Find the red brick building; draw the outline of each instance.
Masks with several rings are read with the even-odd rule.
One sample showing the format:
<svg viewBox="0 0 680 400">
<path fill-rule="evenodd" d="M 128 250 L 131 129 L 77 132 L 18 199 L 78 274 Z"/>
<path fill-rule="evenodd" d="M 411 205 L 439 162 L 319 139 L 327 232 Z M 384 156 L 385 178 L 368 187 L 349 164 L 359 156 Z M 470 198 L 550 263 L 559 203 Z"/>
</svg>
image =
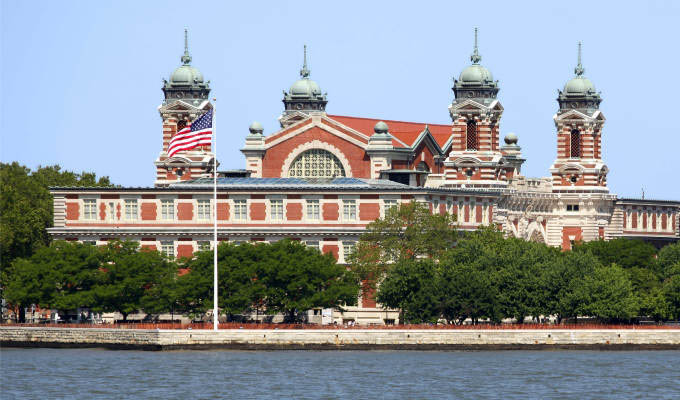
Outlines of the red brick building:
<svg viewBox="0 0 680 400">
<path fill-rule="evenodd" d="M 284 95 L 280 129 L 266 135 L 258 122 L 251 124 L 243 149 L 245 169 L 219 173 L 217 204 L 212 200 L 212 154 L 210 144 L 168 158 L 167 151 L 171 136 L 212 107 L 209 97 L 210 89 L 199 70 L 193 67 L 186 45 L 181 65 L 163 85 L 165 98 L 159 110 L 162 121 L 161 152 L 155 163 L 157 174 L 154 186 L 135 188 L 53 188 L 55 224 L 49 233 L 56 239 L 76 240 L 102 244 L 114 238 L 134 240 L 177 257 L 191 256 L 195 250 L 211 244 L 214 212 L 218 222 L 219 240 L 238 242 L 296 239 L 334 255 L 341 264 L 367 225 L 397 203 L 416 201 L 426 203 L 433 212 L 456 214 L 461 230 L 471 230 L 483 225 L 495 225 L 510 235 L 569 249 L 574 241 L 622 237 L 639 237 L 659 244 L 679 240 L 678 220 L 680 201 L 659 201 L 643 199 L 620 199 L 607 188 L 608 169 L 601 157 L 604 117 L 599 108 L 601 98 L 581 67 L 580 52 L 576 74 L 558 95 L 559 110 L 555 116 L 557 147 L 550 178 L 527 178 L 521 175 L 522 157 L 516 134 L 508 134 L 500 144 L 500 121 L 504 110 L 497 96 L 499 84 L 482 64 L 476 42 L 470 64 L 453 84 L 454 98 L 449 108 L 452 124 L 446 125 L 384 120 L 326 114 L 327 97 L 310 77 L 306 58 L 299 78 Z M 381 323 L 397 316 L 380 308 L 370 299 L 362 299 L 357 307 L 351 307 L 343 314 L 335 312 L 332 318 Z"/>
</svg>

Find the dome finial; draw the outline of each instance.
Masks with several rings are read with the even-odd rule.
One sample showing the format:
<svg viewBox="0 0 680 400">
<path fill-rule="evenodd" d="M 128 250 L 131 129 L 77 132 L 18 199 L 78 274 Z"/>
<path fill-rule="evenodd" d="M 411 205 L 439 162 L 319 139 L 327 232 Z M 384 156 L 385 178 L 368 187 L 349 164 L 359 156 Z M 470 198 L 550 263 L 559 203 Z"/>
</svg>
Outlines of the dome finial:
<svg viewBox="0 0 680 400">
<path fill-rule="evenodd" d="M 578 58 L 577 65 L 575 69 L 575 73 L 578 77 L 579 76 L 583 75 L 584 71 L 585 71 L 583 67 L 582 68 L 581 55 L 582 49 L 581 51 L 582 44 L 580 40 L 578 43 Z"/>
<path fill-rule="evenodd" d="M 181 59 L 184 65 L 189 65 L 192 59 L 189 53 L 188 48 L 188 31 L 185 27 L 184 32 L 184 53 Z"/>
<path fill-rule="evenodd" d="M 473 63 L 474 64 L 478 64 L 481 60 L 481 55 L 479 55 L 478 48 L 478 29 L 479 28 L 475 27 L 474 32 L 474 49 L 470 59 Z"/>
<path fill-rule="evenodd" d="M 307 48 L 305 44 L 304 46 L 304 55 L 303 68 L 300 70 L 300 74 L 302 78 L 308 78 L 310 74 L 310 71 L 307 66 Z"/>
</svg>

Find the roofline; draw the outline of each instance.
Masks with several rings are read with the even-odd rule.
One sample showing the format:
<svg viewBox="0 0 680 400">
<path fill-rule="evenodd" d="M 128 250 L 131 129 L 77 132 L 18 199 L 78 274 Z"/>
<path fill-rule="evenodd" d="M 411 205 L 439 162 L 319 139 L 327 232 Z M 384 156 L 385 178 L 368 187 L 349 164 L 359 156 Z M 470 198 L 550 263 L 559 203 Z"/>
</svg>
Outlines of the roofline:
<svg viewBox="0 0 680 400">
<path fill-rule="evenodd" d="M 363 117 L 345 116 L 347 115 L 329 114 L 327 112 L 326 116 L 330 118 L 334 117 L 350 118 L 362 120 L 370 120 L 374 121 L 375 120 L 382 121 L 387 123 L 392 122 L 398 123 L 417 124 L 427 125 L 434 126 L 451 127 L 453 124 L 436 124 L 424 122 L 405 121 L 397 120 L 392 120 L 377 118 Z"/>
<path fill-rule="evenodd" d="M 680 206 L 680 200 L 671 200 L 653 199 L 631 198 L 617 198 L 615 203 L 625 203 L 629 202 L 640 203 L 665 204 L 671 204 L 675 205 Z"/>
<path fill-rule="evenodd" d="M 255 192 L 268 191 L 285 192 L 289 191 L 300 192 L 308 191 L 311 192 L 326 191 L 333 192 L 339 191 L 346 192 L 397 192 L 431 194 L 429 193 L 445 194 L 489 196 L 489 195 L 500 196 L 503 190 L 499 189 L 475 190 L 465 190 L 449 188 L 438 188 L 416 187 L 407 186 L 403 187 L 346 187 L 312 186 L 308 187 L 300 186 L 293 186 L 260 185 L 256 186 L 234 186 L 228 187 L 222 186 L 218 186 L 218 192 Z M 48 187 L 51 194 L 63 192 L 71 193 L 78 192 L 196 192 L 213 192 L 213 187 L 209 185 L 204 186 L 179 188 L 175 187 Z"/>
</svg>

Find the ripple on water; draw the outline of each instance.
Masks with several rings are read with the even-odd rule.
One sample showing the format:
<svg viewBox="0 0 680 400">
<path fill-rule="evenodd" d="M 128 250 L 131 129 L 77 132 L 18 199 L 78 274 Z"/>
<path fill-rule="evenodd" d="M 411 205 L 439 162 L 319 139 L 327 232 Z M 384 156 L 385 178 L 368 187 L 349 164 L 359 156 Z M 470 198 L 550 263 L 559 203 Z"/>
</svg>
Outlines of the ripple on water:
<svg viewBox="0 0 680 400">
<path fill-rule="evenodd" d="M 298 399 L 339 398 L 460 398 L 464 399 L 495 398 L 515 399 L 538 398 L 597 398 L 601 399 L 638 398 L 672 399 L 680 397 L 680 370 L 680 352 L 676 351 L 452 351 L 448 352 L 390 351 L 177 351 L 167 352 L 111 351 L 92 349 L 10 349 L 0 350 L 2 399 L 55 398 L 95 398 L 108 399 L 161 398 L 165 400 L 193 398 L 294 398 Z"/>
</svg>

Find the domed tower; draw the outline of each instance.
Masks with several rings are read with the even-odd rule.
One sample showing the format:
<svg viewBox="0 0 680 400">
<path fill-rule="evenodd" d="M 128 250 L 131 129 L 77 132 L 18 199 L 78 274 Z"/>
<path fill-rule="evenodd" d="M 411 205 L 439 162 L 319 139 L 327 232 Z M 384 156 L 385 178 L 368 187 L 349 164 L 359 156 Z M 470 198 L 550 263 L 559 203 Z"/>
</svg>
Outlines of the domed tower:
<svg viewBox="0 0 680 400">
<path fill-rule="evenodd" d="M 284 92 L 284 96 L 283 100 L 284 106 L 284 111 L 280 119 L 281 126 L 284 127 L 294 124 L 300 120 L 305 119 L 312 113 L 325 113 L 325 108 L 327 103 L 326 94 L 322 92 L 318 84 L 309 78 L 310 74 L 307 64 L 307 53 L 305 44 L 304 49 L 304 57 L 303 66 L 300 72 L 300 79 L 293 83 L 288 92 Z"/>
<path fill-rule="evenodd" d="M 445 185 L 461 187 L 502 186 L 513 176 L 515 169 L 506 164 L 499 143 L 499 124 L 503 109 L 496 97 L 499 90 L 498 81 L 494 81 L 493 76 L 489 70 L 480 64 L 482 58 L 478 49 L 478 32 L 476 27 L 473 52 L 470 57 L 472 64 L 465 68 L 454 82 L 453 90 L 455 97 L 449 109 L 453 124 L 452 131 L 453 140 L 451 150 L 445 162 Z"/>
<path fill-rule="evenodd" d="M 162 150 L 155 163 L 157 173 L 155 186 L 166 186 L 171 183 L 179 181 L 211 176 L 213 155 L 210 144 L 203 145 L 188 151 L 181 151 L 169 159 L 167 151 L 169 144 L 173 136 L 186 127 L 203 114 L 212 108 L 209 98 L 210 90 L 209 81 L 205 81 L 202 73 L 196 68 L 191 65 L 192 58 L 189 53 L 188 46 L 188 34 L 185 28 L 184 35 L 184 53 L 181 58 L 182 64 L 172 73 L 169 81 L 164 79 L 162 90 L 165 98 L 159 108 L 159 112 L 163 121 Z"/>
<path fill-rule="evenodd" d="M 559 109 L 554 118 L 557 131 L 557 157 L 550 170 L 553 177 L 553 186 L 555 191 L 560 191 L 566 188 L 572 189 L 577 188 L 608 192 L 606 180 L 608 169 L 602 160 L 601 141 L 602 130 L 605 119 L 599 108 L 602 99 L 591 81 L 583 75 L 585 71 L 581 62 L 581 42 L 578 46 L 578 59 L 574 77 L 565 84 L 563 91 L 559 91 L 558 97 Z"/>
</svg>

